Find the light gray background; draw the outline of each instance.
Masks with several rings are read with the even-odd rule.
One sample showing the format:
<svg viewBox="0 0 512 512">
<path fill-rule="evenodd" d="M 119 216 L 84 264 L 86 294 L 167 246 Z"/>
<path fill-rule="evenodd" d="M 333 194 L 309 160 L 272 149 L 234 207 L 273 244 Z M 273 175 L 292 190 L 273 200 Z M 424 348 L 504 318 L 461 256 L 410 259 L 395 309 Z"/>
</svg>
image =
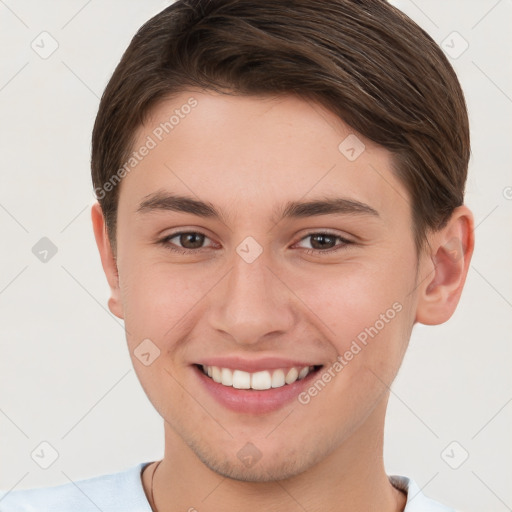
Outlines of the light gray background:
<svg viewBox="0 0 512 512">
<path fill-rule="evenodd" d="M 124 49 L 140 25 L 171 2 L 111 0 L 0 0 L 0 145 L 0 314 L 1 336 L 0 377 L 0 489 L 54 485 L 127 468 L 140 462 L 155 460 L 163 455 L 163 425 L 139 384 L 129 358 L 122 324 L 107 311 L 108 290 L 93 238 L 89 212 L 94 200 L 89 170 L 90 136 L 99 98 Z M 392 389 L 385 438 L 385 459 L 388 474 L 401 474 L 414 478 L 427 495 L 468 512 L 511 511 L 512 397 L 511 374 L 512 288 L 512 199 L 511 147 L 512 71 L 511 0 L 400 0 L 395 3 L 451 52 L 463 49 L 455 30 L 470 44 L 466 52 L 452 60 L 466 93 L 472 129 L 472 154 L 466 201 L 476 218 L 476 248 L 460 305 L 449 323 L 434 327 L 416 325 L 407 356 Z M 42 469 L 30 456 L 43 440 L 51 444 L 60 456 L 48 469 Z M 60 47 L 44 60 L 30 46 L 42 31 L 48 31 Z M 45 264 L 35 257 L 31 248 L 45 235 L 58 247 L 58 253 Z M 469 457 L 457 470 L 448 466 L 459 463 L 467 450 Z"/>
</svg>

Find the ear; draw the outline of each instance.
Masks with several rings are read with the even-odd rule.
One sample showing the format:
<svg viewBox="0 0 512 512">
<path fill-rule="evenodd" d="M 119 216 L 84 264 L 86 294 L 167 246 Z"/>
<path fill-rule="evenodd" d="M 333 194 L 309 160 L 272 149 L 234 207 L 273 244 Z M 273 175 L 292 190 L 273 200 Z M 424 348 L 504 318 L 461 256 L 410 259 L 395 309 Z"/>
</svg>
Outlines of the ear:
<svg viewBox="0 0 512 512">
<path fill-rule="evenodd" d="M 426 325 L 437 325 L 446 322 L 453 314 L 459 301 L 466 278 L 474 247 L 474 221 L 472 213 L 464 204 L 463 205 L 455 209 L 450 219 L 444 228 L 433 233 L 429 239 L 428 253 L 421 258 L 419 275 L 422 280 L 418 288 L 418 302 L 416 314 L 416 321 Z"/>
<path fill-rule="evenodd" d="M 97 202 L 92 206 L 91 213 L 92 223 L 97 246 L 99 251 L 103 269 L 110 287 L 111 295 L 108 302 L 108 306 L 111 312 L 116 316 L 122 319 L 124 318 L 123 314 L 119 283 L 119 278 L 116 259 L 113 253 L 108 235 L 105 221 L 100 204 Z"/>
</svg>

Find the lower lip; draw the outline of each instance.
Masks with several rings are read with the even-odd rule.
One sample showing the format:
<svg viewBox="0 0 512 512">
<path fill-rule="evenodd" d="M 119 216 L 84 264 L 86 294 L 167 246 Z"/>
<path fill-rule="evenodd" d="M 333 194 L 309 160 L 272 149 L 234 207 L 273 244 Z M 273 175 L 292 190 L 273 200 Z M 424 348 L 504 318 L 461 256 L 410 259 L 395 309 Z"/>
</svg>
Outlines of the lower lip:
<svg viewBox="0 0 512 512">
<path fill-rule="evenodd" d="M 321 369 L 309 373 L 306 377 L 291 384 L 276 388 L 271 388 L 267 390 L 242 390 L 220 384 L 215 381 L 203 373 L 201 369 L 194 365 L 192 367 L 202 384 L 213 397 L 222 405 L 228 409 L 241 413 L 250 413 L 259 414 L 271 412 L 279 409 L 296 398 L 302 392 Z"/>
</svg>

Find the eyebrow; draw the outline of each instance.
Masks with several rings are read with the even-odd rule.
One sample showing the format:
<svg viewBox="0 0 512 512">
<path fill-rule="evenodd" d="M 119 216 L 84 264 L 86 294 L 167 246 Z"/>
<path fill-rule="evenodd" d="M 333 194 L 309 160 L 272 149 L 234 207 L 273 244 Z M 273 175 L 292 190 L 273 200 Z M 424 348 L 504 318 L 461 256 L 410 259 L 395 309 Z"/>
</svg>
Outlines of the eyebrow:
<svg viewBox="0 0 512 512">
<path fill-rule="evenodd" d="M 368 215 L 376 217 L 380 217 L 379 213 L 372 207 L 360 201 L 341 197 L 322 197 L 308 201 L 288 201 L 283 207 L 274 209 L 274 219 L 276 224 L 284 219 L 295 218 L 302 218 L 326 215 Z M 186 196 L 159 191 L 145 197 L 137 209 L 137 213 L 149 213 L 157 211 L 170 211 L 188 213 L 201 217 L 227 221 L 226 216 L 212 204 Z"/>
</svg>

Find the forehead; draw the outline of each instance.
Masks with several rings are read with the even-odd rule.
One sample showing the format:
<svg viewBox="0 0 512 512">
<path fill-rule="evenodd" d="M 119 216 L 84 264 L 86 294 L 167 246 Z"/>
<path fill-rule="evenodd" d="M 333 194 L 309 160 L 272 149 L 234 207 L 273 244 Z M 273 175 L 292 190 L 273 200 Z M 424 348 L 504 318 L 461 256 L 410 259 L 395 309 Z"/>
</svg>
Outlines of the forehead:
<svg viewBox="0 0 512 512">
<path fill-rule="evenodd" d="M 293 95 L 267 96 L 236 96 L 190 89 L 159 103 L 153 109 L 137 132 L 133 150 L 138 153 L 145 146 L 150 147 L 123 180 L 120 202 L 130 202 L 133 208 L 150 195 L 163 190 L 208 200 L 228 215 L 267 210 L 268 215 L 276 216 L 276 204 L 319 196 L 344 197 L 370 205 L 377 211 L 394 208 L 400 200 L 405 213 L 408 208 L 407 193 L 392 172 L 392 158 L 388 151 L 359 135 L 334 114 L 318 104 Z"/>
</svg>

